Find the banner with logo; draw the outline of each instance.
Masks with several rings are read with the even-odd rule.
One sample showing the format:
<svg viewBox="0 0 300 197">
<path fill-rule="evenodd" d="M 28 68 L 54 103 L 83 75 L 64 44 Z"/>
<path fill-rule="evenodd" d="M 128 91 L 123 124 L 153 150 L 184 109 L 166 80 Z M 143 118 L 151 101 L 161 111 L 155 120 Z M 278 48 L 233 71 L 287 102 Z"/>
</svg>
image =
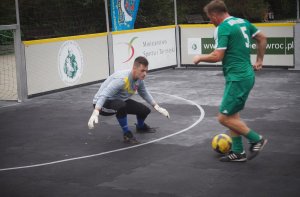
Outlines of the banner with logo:
<svg viewBox="0 0 300 197">
<path fill-rule="evenodd" d="M 265 54 L 268 55 L 273 55 L 271 54 L 283 55 L 294 54 L 294 38 L 292 37 L 269 37 L 271 38 L 267 38 L 267 44 Z M 198 38 L 201 47 L 199 47 L 199 52 L 197 53 L 197 52 L 194 46 L 196 42 L 188 43 L 189 49 L 189 54 L 209 54 L 210 53 L 214 50 L 215 44 L 215 40 L 212 38 Z M 250 46 L 251 50 L 251 55 L 256 55 L 257 51 L 256 45 L 256 41 L 252 38 Z M 193 38 L 189 38 L 190 41 Z"/>
<path fill-rule="evenodd" d="M 131 69 L 135 58 L 139 56 L 143 56 L 147 58 L 149 62 L 148 70 L 163 68 L 165 67 L 177 65 L 176 53 L 176 49 L 175 28 L 172 26 L 164 26 L 166 27 L 148 28 L 138 32 L 131 31 L 133 32 L 119 33 L 113 34 L 113 41 L 114 71 L 124 70 Z"/>
<path fill-rule="evenodd" d="M 108 50 L 107 37 L 105 33 L 100 34 L 96 34 L 67 37 L 50 39 L 27 41 L 24 42 L 25 47 L 26 69 L 27 81 L 28 95 L 32 95 L 64 88 L 88 83 L 104 79 L 109 76 Z"/>
<path fill-rule="evenodd" d="M 294 60 L 295 49 L 294 27 L 294 23 L 277 23 L 267 24 L 264 23 L 260 24 L 255 24 L 267 37 L 267 43 L 266 50 L 264 58 L 264 66 L 283 66 L 292 67 L 295 65 Z M 214 49 L 215 42 L 213 36 L 215 29 L 214 25 L 181 25 L 181 50 L 182 64 L 193 64 L 192 60 L 195 54 L 207 54 L 211 53 Z M 251 51 L 251 61 L 252 63 L 256 61 L 257 46 L 255 40 L 252 40 L 250 45 Z M 221 65 L 221 62 L 213 63 L 209 63 L 201 62 L 201 64 Z"/>
<path fill-rule="evenodd" d="M 134 25 L 136 18 L 137 13 L 140 0 L 110 0 L 111 15 L 112 23 L 112 31 L 119 31 L 123 30 L 134 29 Z"/>
<path fill-rule="evenodd" d="M 81 49 L 79 45 L 76 41 L 72 40 L 68 40 L 70 41 L 65 41 L 61 46 L 58 55 L 58 68 L 60 77 L 65 84 L 67 85 L 71 85 L 76 84 L 79 79 L 80 79 L 83 72 L 83 66 L 84 68 L 83 59 L 83 55 Z"/>
</svg>

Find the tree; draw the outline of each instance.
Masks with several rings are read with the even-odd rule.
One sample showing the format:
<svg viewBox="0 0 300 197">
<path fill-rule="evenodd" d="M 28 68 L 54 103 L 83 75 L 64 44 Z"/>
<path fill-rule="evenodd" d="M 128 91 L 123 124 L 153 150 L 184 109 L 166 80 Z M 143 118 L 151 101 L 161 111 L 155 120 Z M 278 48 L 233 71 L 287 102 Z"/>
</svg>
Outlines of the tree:
<svg viewBox="0 0 300 197">
<path fill-rule="evenodd" d="M 269 9 L 274 12 L 274 19 L 277 20 L 291 19 L 295 19 L 297 14 L 297 1 L 295 0 L 267 0 L 267 1 L 269 5 Z"/>
<path fill-rule="evenodd" d="M 231 15 L 244 18 L 247 19 L 252 22 L 263 22 L 266 11 L 268 6 L 267 5 L 264 0 L 243 0 L 242 3 L 237 3 L 236 0 L 225 0 L 226 3 L 228 8 Z"/>
<path fill-rule="evenodd" d="M 174 20 L 174 6 L 173 0 L 141 0 L 140 3 L 138 12 L 135 25 L 135 28 L 141 28 L 157 26 L 168 25 L 172 25 L 175 23 Z"/>
<path fill-rule="evenodd" d="M 20 22 L 24 40 L 58 37 L 93 33 L 106 32 L 106 24 L 104 0 L 19 0 Z M 228 7 L 230 14 L 234 16 L 245 18 L 252 22 L 262 22 L 264 18 L 265 13 L 271 10 L 274 12 L 275 20 L 296 19 L 296 0 L 224 0 Z M 135 28 L 141 28 L 174 24 L 174 0 L 140 0 L 140 4 L 135 25 Z M 177 0 L 177 18 L 179 24 L 184 24 L 196 22 L 189 19 L 190 16 L 195 16 L 207 22 L 208 21 L 202 8 L 211 0 Z M 16 24 L 15 7 L 15 0 L 0 0 L 0 25 Z"/>
<path fill-rule="evenodd" d="M 1 9 L 0 16 L 0 25 L 6 25 L 15 24 L 16 22 L 16 16 L 15 5 L 15 1 L 11 0 L 1 0 L 0 3 L 0 11 Z"/>
<path fill-rule="evenodd" d="M 59 0 L 61 1 L 51 0 L 46 1 L 42 0 L 19 0 L 21 29 L 24 34 L 24 40 L 38 39 L 45 38 L 68 36 L 104 32 L 106 31 L 105 7 L 103 0 Z"/>
</svg>

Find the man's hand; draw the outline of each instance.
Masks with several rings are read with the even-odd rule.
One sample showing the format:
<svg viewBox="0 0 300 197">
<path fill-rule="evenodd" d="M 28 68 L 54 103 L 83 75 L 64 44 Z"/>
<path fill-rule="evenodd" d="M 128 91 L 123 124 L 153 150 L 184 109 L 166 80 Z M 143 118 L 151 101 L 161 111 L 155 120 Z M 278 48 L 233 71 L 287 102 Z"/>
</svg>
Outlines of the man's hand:
<svg viewBox="0 0 300 197">
<path fill-rule="evenodd" d="M 257 71 L 261 70 L 263 65 L 262 62 L 258 62 L 258 60 L 253 66 L 254 70 Z"/>
<path fill-rule="evenodd" d="M 94 123 L 97 124 L 98 124 L 98 121 L 99 111 L 95 109 L 94 110 L 88 122 L 88 125 L 89 129 L 93 129 L 94 127 Z"/>
<path fill-rule="evenodd" d="M 170 118 L 170 116 L 167 110 L 163 108 L 162 108 L 158 105 L 156 104 L 154 107 L 154 109 L 158 111 L 160 113 L 168 118 Z"/>
<path fill-rule="evenodd" d="M 200 56 L 201 55 L 197 55 L 193 57 L 193 63 L 196 64 L 200 63 L 200 59 L 201 61 Z"/>
<path fill-rule="evenodd" d="M 193 58 L 193 63 L 197 65 L 198 64 L 201 62 L 215 63 L 223 60 L 225 53 L 225 49 L 217 49 L 215 50 L 209 54 L 195 55 Z"/>
</svg>

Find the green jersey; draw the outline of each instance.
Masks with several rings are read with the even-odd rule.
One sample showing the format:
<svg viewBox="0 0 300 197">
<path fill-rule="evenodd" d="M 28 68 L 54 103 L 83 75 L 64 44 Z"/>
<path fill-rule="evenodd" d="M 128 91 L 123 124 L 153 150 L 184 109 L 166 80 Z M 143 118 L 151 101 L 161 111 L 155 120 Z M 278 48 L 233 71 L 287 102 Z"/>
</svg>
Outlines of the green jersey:
<svg viewBox="0 0 300 197">
<path fill-rule="evenodd" d="M 251 63 L 250 56 L 250 44 L 251 38 L 255 36 L 259 31 L 257 28 L 248 21 L 244 19 L 232 17 L 228 17 L 220 24 L 219 24 L 214 33 L 215 45 L 215 50 L 221 49 L 226 50 L 224 57 L 222 61 L 223 67 L 223 71 L 226 81 L 238 81 L 249 78 L 254 76 L 254 71 Z"/>
</svg>

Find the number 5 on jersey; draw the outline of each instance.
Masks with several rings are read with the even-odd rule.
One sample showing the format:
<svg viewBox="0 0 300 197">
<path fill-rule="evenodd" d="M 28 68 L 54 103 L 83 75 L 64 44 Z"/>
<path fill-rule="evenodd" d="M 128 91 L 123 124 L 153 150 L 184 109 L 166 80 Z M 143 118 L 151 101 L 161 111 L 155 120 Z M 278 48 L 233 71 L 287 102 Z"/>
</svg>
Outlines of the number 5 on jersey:
<svg viewBox="0 0 300 197">
<path fill-rule="evenodd" d="M 245 27 L 240 27 L 241 30 L 245 39 L 246 39 L 245 45 L 248 49 L 250 46 L 250 44 L 249 37 L 246 32 L 247 30 L 247 28 Z"/>
</svg>

